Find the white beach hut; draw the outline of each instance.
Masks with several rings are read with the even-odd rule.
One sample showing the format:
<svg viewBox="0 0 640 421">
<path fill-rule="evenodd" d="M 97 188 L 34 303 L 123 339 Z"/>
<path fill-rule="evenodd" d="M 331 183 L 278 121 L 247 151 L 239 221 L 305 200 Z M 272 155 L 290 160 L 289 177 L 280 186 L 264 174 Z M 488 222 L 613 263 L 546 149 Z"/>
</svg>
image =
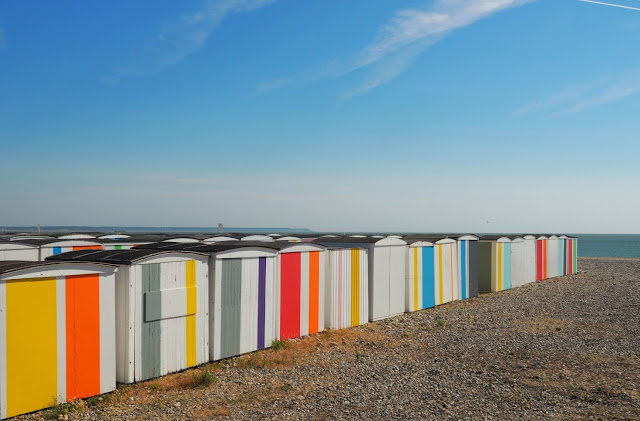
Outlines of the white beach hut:
<svg viewBox="0 0 640 421">
<path fill-rule="evenodd" d="M 17 240 L 15 241 L 5 240 L 0 242 L 0 261 L 14 260 L 27 261 L 38 261 L 40 252 L 39 248 L 42 241 L 40 240 Z"/>
<path fill-rule="evenodd" d="M 322 236 L 315 242 L 333 247 L 352 248 L 362 248 L 368 250 L 369 298 L 369 320 L 374 321 L 401 314 L 405 311 L 406 257 L 406 241 L 396 238 L 346 237 L 328 237 Z"/>
<path fill-rule="evenodd" d="M 209 358 L 209 305 L 208 256 L 202 253 L 133 249 L 129 250 L 98 251 L 84 250 L 48 257 L 48 261 L 66 261 L 116 264 L 119 268 L 116 277 L 116 377 L 118 382 L 131 383 L 150 379 L 205 363 Z"/>
<path fill-rule="evenodd" d="M 34 411 L 58 404 L 110 392 L 116 389 L 115 290 L 114 282 L 116 266 L 104 264 L 6 261 L 0 264 L 0 418 L 6 418 Z"/>
</svg>

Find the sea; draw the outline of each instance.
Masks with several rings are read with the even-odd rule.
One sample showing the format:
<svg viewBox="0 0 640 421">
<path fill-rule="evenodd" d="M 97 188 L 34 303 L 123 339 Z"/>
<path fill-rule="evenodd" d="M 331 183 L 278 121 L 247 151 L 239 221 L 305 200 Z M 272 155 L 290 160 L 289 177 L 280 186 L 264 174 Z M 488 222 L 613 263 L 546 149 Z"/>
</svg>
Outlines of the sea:
<svg viewBox="0 0 640 421">
<path fill-rule="evenodd" d="M 577 234 L 578 242 L 578 255 L 581 257 L 611 257 L 634 258 L 640 258 L 640 234 Z"/>
</svg>

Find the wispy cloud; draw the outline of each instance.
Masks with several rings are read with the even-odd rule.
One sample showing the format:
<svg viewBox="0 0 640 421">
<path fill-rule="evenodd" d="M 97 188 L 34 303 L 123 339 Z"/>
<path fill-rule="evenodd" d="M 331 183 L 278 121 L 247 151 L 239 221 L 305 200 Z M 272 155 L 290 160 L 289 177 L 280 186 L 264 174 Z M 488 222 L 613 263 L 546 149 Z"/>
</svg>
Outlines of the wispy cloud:
<svg viewBox="0 0 640 421">
<path fill-rule="evenodd" d="M 113 74 L 102 78 L 103 82 L 109 85 L 116 84 L 120 78 L 150 75 L 176 64 L 202 47 L 215 29 L 226 17 L 243 12 L 253 11 L 278 0 L 209 0 L 201 10 L 183 15 L 175 21 L 165 24 L 154 38 L 134 50 L 132 58 L 128 64 L 119 66 L 114 70 Z"/>
<path fill-rule="evenodd" d="M 514 115 L 520 115 L 540 113 L 549 113 L 555 115 L 563 115 L 577 113 L 587 109 L 606 104 L 640 93 L 640 69 L 633 69 L 625 71 L 613 73 L 582 84 L 575 84 L 553 94 L 520 107 L 513 112 Z"/>
<path fill-rule="evenodd" d="M 582 2 L 595 4 L 608 6 L 626 9 L 635 10 L 640 11 L 640 8 L 623 5 L 610 3 L 596 1 L 590 0 L 577 0 L 581 2 Z"/>
<path fill-rule="evenodd" d="M 0 48 L 5 48 L 7 45 L 6 37 L 5 32 L 3 28 L 0 28 Z"/>
<path fill-rule="evenodd" d="M 451 31 L 470 25 L 479 20 L 487 17 L 505 9 L 520 6 L 537 0 L 438 0 L 421 9 L 403 9 L 396 12 L 385 24 L 380 27 L 374 40 L 360 50 L 344 58 L 334 60 L 320 67 L 309 69 L 294 76 L 263 82 L 257 86 L 257 93 L 262 94 L 286 85 L 307 83 L 320 78 L 337 78 L 363 68 L 370 68 L 370 72 L 364 79 L 360 85 L 343 95 L 341 99 L 347 99 L 364 94 L 394 79 L 404 72 L 425 49 L 434 44 Z"/>
</svg>

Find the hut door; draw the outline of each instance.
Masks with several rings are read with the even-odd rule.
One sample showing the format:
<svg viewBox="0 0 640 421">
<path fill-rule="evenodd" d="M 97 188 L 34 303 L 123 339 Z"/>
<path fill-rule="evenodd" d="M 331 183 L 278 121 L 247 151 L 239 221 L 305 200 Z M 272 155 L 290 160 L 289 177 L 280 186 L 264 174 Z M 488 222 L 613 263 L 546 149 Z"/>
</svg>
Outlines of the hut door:
<svg viewBox="0 0 640 421">
<path fill-rule="evenodd" d="M 301 253 L 283 253 L 281 256 L 281 276 L 280 299 L 280 339 L 283 340 L 300 337 L 301 281 Z"/>
<path fill-rule="evenodd" d="M 405 308 L 405 269 L 405 247 L 394 246 L 389 248 L 389 314 L 394 315 L 403 313 Z"/>
<path fill-rule="evenodd" d="M 373 250 L 374 256 L 374 267 L 373 274 L 369 274 L 373 281 L 369 280 L 372 287 L 368 292 L 373 295 L 371 301 L 372 305 L 370 313 L 370 320 L 376 320 L 389 316 L 390 272 L 389 264 L 390 262 L 390 247 L 375 247 Z"/>
<path fill-rule="evenodd" d="M 99 275 L 92 275 L 66 276 L 66 389 L 67 401 L 93 396 L 100 394 L 100 318 Z"/>
</svg>

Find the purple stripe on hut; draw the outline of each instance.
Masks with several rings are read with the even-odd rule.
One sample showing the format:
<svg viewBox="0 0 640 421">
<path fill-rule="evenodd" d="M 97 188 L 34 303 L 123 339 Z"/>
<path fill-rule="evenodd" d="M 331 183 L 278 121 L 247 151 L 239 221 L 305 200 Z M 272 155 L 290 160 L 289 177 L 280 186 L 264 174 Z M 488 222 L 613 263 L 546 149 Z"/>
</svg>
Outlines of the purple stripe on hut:
<svg viewBox="0 0 640 421">
<path fill-rule="evenodd" d="M 258 349 L 262 349 L 265 348 L 265 302 L 266 280 L 266 257 L 259 257 L 259 274 L 258 297 L 258 336 L 257 340 L 258 344 Z"/>
</svg>

